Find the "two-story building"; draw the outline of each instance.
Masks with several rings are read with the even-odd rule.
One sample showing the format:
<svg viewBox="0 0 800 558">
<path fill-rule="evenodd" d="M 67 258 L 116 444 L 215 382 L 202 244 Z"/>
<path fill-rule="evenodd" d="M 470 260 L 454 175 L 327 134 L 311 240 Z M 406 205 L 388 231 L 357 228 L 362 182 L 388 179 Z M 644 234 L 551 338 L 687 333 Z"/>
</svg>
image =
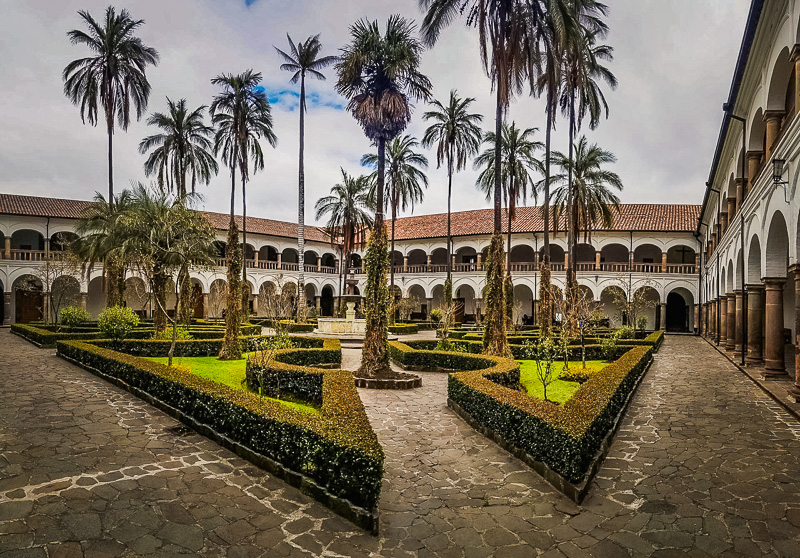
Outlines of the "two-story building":
<svg viewBox="0 0 800 558">
<path fill-rule="evenodd" d="M 613 229 L 593 231 L 579 246 L 575 257 L 579 283 L 616 323 L 621 317 L 615 301 L 614 289 L 628 297 L 642 288 L 649 303 L 645 309 L 649 326 L 691 332 L 697 322 L 699 244 L 694 235 L 699 207 L 687 205 L 622 205 L 615 216 Z M 74 237 L 74 224 L 89 203 L 83 201 L 0 194 L 0 288 L 3 294 L 2 322 L 38 320 L 45 309 L 41 268 L 62 250 L 64 241 Z M 396 250 L 392 255 L 395 285 L 402 296 L 418 299 L 417 313 L 424 316 L 441 305 L 447 267 L 446 214 L 400 218 L 395 225 Z M 297 281 L 298 263 L 296 224 L 248 217 L 246 257 L 253 313 L 259 314 L 258 294 L 273 286 Z M 454 297 L 462 301 L 465 321 L 480 317 L 485 279 L 484 263 L 492 229 L 492 210 L 456 212 L 452 216 L 452 261 Z M 538 294 L 539 264 L 543 248 L 543 230 L 540 207 L 520 207 L 512 224 L 510 263 L 518 321 L 535 317 Z M 323 315 L 333 315 L 337 310 L 337 298 L 345 287 L 344 266 L 340 266 L 341 251 L 320 228 L 307 226 L 305 250 L 305 300 Z M 196 316 L 220 317 L 224 308 L 225 263 L 224 248 L 228 215 L 216 213 L 204 213 L 217 231 L 219 256 L 212 269 L 192 269 L 191 278 L 195 286 Z M 69 290 L 95 316 L 105 305 L 102 269 L 97 267 L 87 274 L 46 281 L 49 287 Z M 566 260 L 566 236 L 563 231 L 551 233 L 550 249 L 554 284 L 563 288 Z M 126 279 L 126 303 L 143 314 L 152 311 L 146 283 L 134 273 Z M 363 292 L 365 278 L 361 264 L 363 253 L 356 250 L 347 269 L 352 294 Z"/>
</svg>

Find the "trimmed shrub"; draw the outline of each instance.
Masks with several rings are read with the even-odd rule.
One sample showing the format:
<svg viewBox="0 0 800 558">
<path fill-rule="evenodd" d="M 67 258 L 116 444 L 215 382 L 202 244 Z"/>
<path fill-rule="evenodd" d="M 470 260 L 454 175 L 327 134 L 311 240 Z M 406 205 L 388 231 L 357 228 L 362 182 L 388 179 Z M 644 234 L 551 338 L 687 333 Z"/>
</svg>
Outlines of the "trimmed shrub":
<svg viewBox="0 0 800 558">
<path fill-rule="evenodd" d="M 418 333 L 420 328 L 418 324 L 396 323 L 396 324 L 388 326 L 388 331 L 393 334 L 400 335 L 408 335 Z"/>
<path fill-rule="evenodd" d="M 493 378 L 488 378 L 485 370 L 451 373 L 448 380 L 448 397 L 477 422 L 499 434 L 509 443 L 523 450 L 573 483 L 578 483 L 582 480 L 591 461 L 640 375 L 647 366 L 653 351 L 653 347 L 633 347 L 618 360 L 589 378 L 565 404 L 557 405 L 536 399 L 520 391 L 504 388 Z"/>
<path fill-rule="evenodd" d="M 80 307 L 70 306 L 62 308 L 59 314 L 61 323 L 68 327 L 73 327 L 88 322 L 90 318 L 89 313 L 84 309 Z"/>
<path fill-rule="evenodd" d="M 134 328 L 139 325 L 139 318 L 130 308 L 117 306 L 105 308 L 98 317 L 98 327 L 101 333 L 115 340 L 120 340 L 125 338 L 130 332 Z"/>
<path fill-rule="evenodd" d="M 293 321 L 289 320 L 281 320 L 280 322 L 281 326 L 285 328 L 289 333 L 308 333 L 313 332 L 316 326 L 314 323 L 299 324 Z"/>
<path fill-rule="evenodd" d="M 170 367 L 77 340 L 58 343 L 58 354 L 93 371 L 101 373 L 147 394 L 162 403 L 178 410 L 218 433 L 258 454 L 266 456 L 292 471 L 305 475 L 334 496 L 347 500 L 369 512 L 375 509 L 380 494 L 384 455 L 367 417 L 350 373 L 343 371 L 306 368 L 304 372 L 321 379 L 322 407 L 320 413 L 309 413 L 199 377 L 179 367 Z M 326 504 L 326 499 L 305 480 L 290 475 L 285 478 L 297 486 L 306 487 Z"/>
<path fill-rule="evenodd" d="M 152 338 L 154 339 L 167 340 L 171 341 L 173 336 L 173 326 L 169 326 L 163 330 L 159 332 L 154 332 Z M 192 336 L 187 329 L 179 326 L 176 331 L 176 340 L 187 340 L 192 339 Z"/>
</svg>

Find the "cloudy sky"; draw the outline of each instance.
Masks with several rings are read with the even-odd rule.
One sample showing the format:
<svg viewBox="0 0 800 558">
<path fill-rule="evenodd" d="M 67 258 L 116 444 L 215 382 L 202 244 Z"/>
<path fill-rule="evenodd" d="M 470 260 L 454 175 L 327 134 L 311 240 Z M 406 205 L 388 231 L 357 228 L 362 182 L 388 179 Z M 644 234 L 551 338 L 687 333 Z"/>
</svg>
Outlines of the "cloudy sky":
<svg viewBox="0 0 800 558">
<path fill-rule="evenodd" d="M 607 91 L 611 117 L 588 137 L 616 154 L 619 162 L 614 166 L 624 182 L 623 202 L 700 203 L 722 117 L 721 106 L 727 96 L 749 5 L 747 0 L 610 0 L 609 43 L 616 51 L 611 67 L 620 82 L 616 91 Z M 266 168 L 248 183 L 248 214 L 290 221 L 296 218 L 298 120 L 296 86 L 290 85 L 272 45 L 286 49 L 286 32 L 297 41 L 319 32 L 326 53 L 335 54 L 348 39 L 348 25 L 362 17 L 383 21 L 393 12 L 421 20 L 417 0 L 129 0 L 124 4 L 135 17 L 147 20 L 138 36 L 160 52 L 161 63 L 147 72 L 153 89 L 148 111 L 166 111 L 166 98 L 186 98 L 190 106 L 208 105 L 216 90 L 208 80 L 219 73 L 239 72 L 251 68 L 261 72 L 273 106 L 277 149 L 266 148 Z M 84 48 L 70 45 L 65 32 L 81 25 L 76 11 L 83 8 L 99 18 L 107 4 L 101 0 L 0 0 L 0 192 L 88 199 L 97 191 L 107 192 L 105 128 L 82 125 L 78 110 L 64 97 L 61 71 L 69 61 L 88 54 Z M 310 82 L 307 87 L 313 96 L 306 123 L 306 170 L 307 222 L 313 222 L 313 203 L 340 179 L 340 167 L 351 173 L 365 172 L 358 160 L 371 146 L 334 91 L 334 70 L 328 69 L 326 82 Z M 438 44 L 424 55 L 422 70 L 431 78 L 436 98 L 446 99 L 450 88 L 476 98 L 475 109 L 487 116 L 486 127 L 492 127 L 493 104 L 490 83 L 481 69 L 476 35 L 459 22 L 444 32 Z M 145 180 L 137 144 L 151 132 L 142 120 L 114 135 L 115 181 L 118 190 L 134 180 Z M 431 152 L 430 187 L 416 214 L 435 213 L 446 210 L 446 172 L 435 167 L 435 154 Z M 454 177 L 454 211 L 488 206 L 473 184 L 477 173 L 470 168 Z M 542 102 L 526 97 L 515 100 L 510 115 L 519 126 L 545 128 Z M 208 187 L 201 187 L 207 210 L 226 212 L 229 201 L 229 176 L 224 168 Z M 423 107 L 416 107 L 408 132 L 421 138 Z M 558 127 L 554 148 L 566 150 L 565 126 Z"/>
</svg>

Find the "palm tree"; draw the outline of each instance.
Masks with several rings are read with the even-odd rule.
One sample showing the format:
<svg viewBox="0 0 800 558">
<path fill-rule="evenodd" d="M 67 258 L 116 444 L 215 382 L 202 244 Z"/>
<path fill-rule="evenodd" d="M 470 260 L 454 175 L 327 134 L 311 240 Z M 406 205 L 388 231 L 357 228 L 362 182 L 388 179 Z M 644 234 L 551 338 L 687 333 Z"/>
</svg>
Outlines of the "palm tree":
<svg viewBox="0 0 800 558">
<path fill-rule="evenodd" d="M 575 135 L 580 128 L 583 120 L 588 115 L 590 129 L 596 129 L 603 111 L 608 116 L 608 107 L 599 82 L 604 80 L 612 89 L 616 88 L 617 81 L 614 75 L 601 62 L 613 59 L 613 48 L 606 45 L 597 45 L 596 40 L 607 35 L 607 27 L 601 18 L 607 14 L 607 5 L 591 0 L 574 0 L 568 5 L 571 25 L 577 30 L 568 36 L 569 40 L 563 46 L 563 68 L 561 72 L 562 85 L 559 103 L 562 113 L 569 119 L 569 159 L 572 160 Z M 574 258 L 577 241 L 576 231 L 578 215 L 574 200 L 574 191 L 570 165 L 568 172 L 569 195 L 567 200 L 568 242 L 568 264 L 566 280 L 567 290 L 576 288 Z"/>
<path fill-rule="evenodd" d="M 433 122 L 426 130 L 422 140 L 423 147 L 430 147 L 436 144 L 437 160 L 437 169 L 446 161 L 448 173 L 447 240 L 447 276 L 446 283 L 450 291 L 445 293 L 445 301 L 452 299 L 452 255 L 451 210 L 452 181 L 453 173 L 465 168 L 468 158 L 477 154 L 483 137 L 480 125 L 483 119 L 482 115 L 469 112 L 469 107 L 476 100 L 472 98 L 460 98 L 455 90 L 451 90 L 447 107 L 435 99 L 432 104 L 433 109 L 423 115 L 424 120 Z"/>
<path fill-rule="evenodd" d="M 505 310 L 502 273 L 503 255 L 501 220 L 502 193 L 500 140 L 504 113 L 514 95 L 521 90 L 526 79 L 530 73 L 530 54 L 527 49 L 537 44 L 529 38 L 536 35 L 536 28 L 541 25 L 546 4 L 546 0 L 419 0 L 420 6 L 426 11 L 421 32 L 428 46 L 435 43 L 444 27 L 461 15 L 466 15 L 467 25 L 478 29 L 480 52 L 485 72 L 490 78 L 496 94 L 495 111 L 495 134 L 496 142 L 494 168 L 495 178 L 493 235 L 486 267 L 486 312 L 484 340 L 484 353 L 493 355 L 511 357 L 507 341 L 504 316 Z"/>
<path fill-rule="evenodd" d="M 596 144 L 589 144 L 586 136 L 581 136 L 574 147 L 574 161 L 560 152 L 553 152 L 554 164 L 562 170 L 561 174 L 554 176 L 554 182 L 561 184 L 553 191 L 553 212 L 556 223 L 565 211 L 570 198 L 568 177 L 572 175 L 572 200 L 578 219 L 578 230 L 584 232 L 584 241 L 591 242 L 591 231 L 599 225 L 609 230 L 613 225 L 614 211 L 619 209 L 620 200 L 610 188 L 620 191 L 624 188 L 620 177 L 614 172 L 604 169 L 605 165 L 616 163 L 614 154 L 601 148 Z"/>
<path fill-rule="evenodd" d="M 176 189 L 180 200 L 187 195 L 186 180 L 187 174 L 191 172 L 191 192 L 195 194 L 195 187 L 198 180 L 202 183 L 209 184 L 212 175 L 218 174 L 219 167 L 212 153 L 213 145 L 211 138 L 214 132 L 213 128 L 205 124 L 203 115 L 207 107 L 203 105 L 191 111 L 187 109 L 186 99 L 181 99 L 176 103 L 167 97 L 168 113 L 153 113 L 147 120 L 148 125 L 159 128 L 161 132 L 144 138 L 139 145 L 139 153 L 144 154 L 151 152 L 144 164 L 146 176 L 156 175 L 160 187 L 169 193 Z"/>
<path fill-rule="evenodd" d="M 272 128 L 272 120 L 270 106 L 263 89 L 258 87 L 263 76 L 259 73 L 248 70 L 239 75 L 221 74 L 211 80 L 212 84 L 221 86 L 224 90 L 215 96 L 210 108 L 213 123 L 216 128 L 214 147 L 215 152 L 231 170 L 231 207 L 226 256 L 228 260 L 228 291 L 226 317 L 226 334 L 220 358 L 225 359 L 241 359 L 238 342 L 238 333 L 242 301 L 239 278 L 241 261 L 241 250 L 235 218 L 235 191 L 237 166 L 241 177 L 243 209 L 242 229 L 243 244 L 246 248 L 246 184 L 250 174 L 250 160 L 253 159 L 254 171 L 264 169 L 263 152 L 259 140 L 264 139 L 273 147 L 278 143 Z M 241 270 L 242 283 L 246 284 L 246 263 Z"/>
<path fill-rule="evenodd" d="M 319 56 L 322 46 L 318 35 L 311 36 L 304 42 L 294 43 L 287 33 L 287 37 L 290 47 L 290 54 L 274 47 L 285 62 L 281 65 L 281 70 L 292 72 L 291 84 L 300 81 L 299 122 L 300 127 L 299 140 L 298 230 L 298 284 L 299 292 L 303 292 L 304 286 L 304 232 L 305 202 L 304 163 L 304 121 L 306 108 L 305 82 L 306 75 L 321 80 L 326 79 L 321 70 L 336 62 L 336 56 Z M 298 303 L 298 321 L 305 321 L 301 311 L 305 306 Z"/>
<path fill-rule="evenodd" d="M 424 197 L 423 188 L 427 188 L 428 180 L 423 169 L 427 169 L 428 163 L 427 157 L 413 150 L 420 144 L 416 139 L 408 135 L 394 138 L 390 143 L 387 150 L 388 172 L 388 180 L 384 194 L 386 206 L 391 209 L 390 292 L 394 296 L 394 273 L 393 256 L 395 248 L 395 223 L 398 211 L 406 211 L 410 206 L 413 212 L 414 203 L 420 203 Z M 373 175 L 371 182 L 371 187 L 369 197 L 370 203 L 374 208 L 377 201 L 377 181 Z M 373 167 L 377 167 L 378 158 L 376 154 L 366 154 L 362 157 L 361 164 Z"/>
<path fill-rule="evenodd" d="M 385 182 L 385 144 L 401 133 L 407 126 L 411 118 L 410 100 L 427 100 L 431 86 L 427 77 L 420 73 L 419 68 L 423 46 L 415 37 L 415 27 L 413 23 L 397 15 L 389 16 L 384 35 L 380 31 L 377 21 L 358 20 L 350 29 L 352 40 L 343 50 L 336 66 L 339 78 L 335 89 L 349 100 L 348 109 L 360 124 L 365 134 L 378 146 L 376 208 L 375 223 L 367 248 L 367 285 L 365 290 L 366 328 L 360 371 L 366 375 L 375 375 L 389 371 L 386 303 L 388 296 L 386 273 L 388 265 L 386 233 L 383 221 Z"/>
<path fill-rule="evenodd" d="M 536 199 L 537 195 L 532 173 L 542 173 L 542 163 L 536 157 L 535 153 L 543 148 L 543 143 L 532 139 L 539 128 L 518 129 L 513 121 L 510 125 L 504 123 L 502 131 L 501 146 L 501 187 L 505 204 L 508 209 L 506 265 L 507 272 L 510 276 L 510 260 L 512 223 L 516 215 L 516 206 L 518 202 L 527 200 L 528 189 L 530 185 L 532 194 Z M 496 155 L 495 151 L 496 139 L 493 132 L 487 132 L 483 140 L 488 146 L 474 161 L 474 169 L 484 168 L 476 182 L 478 189 L 485 193 L 489 201 L 495 189 L 495 177 L 493 165 Z"/>
<path fill-rule="evenodd" d="M 123 130 L 127 130 L 131 120 L 131 108 L 135 109 L 137 121 L 141 118 L 146 110 L 151 89 L 145 73 L 147 65 L 156 65 L 159 59 L 158 51 L 147 46 L 133 34 L 145 21 L 132 19 L 128 11 L 123 9 L 117 14 L 114 8 L 110 6 L 106 9 L 104 21 L 98 22 L 86 11 L 78 11 L 79 15 L 88 27 L 88 32 L 76 29 L 66 33 L 72 43 L 86 45 L 94 55 L 70 62 L 63 70 L 64 92 L 73 104 L 79 105 L 82 122 L 88 121 L 93 127 L 98 121 L 98 103 L 102 108 L 106 122 L 108 141 L 108 203 L 114 202 L 113 174 L 113 136 L 115 120 Z"/>
<path fill-rule="evenodd" d="M 79 237 L 74 246 L 75 252 L 83 261 L 83 270 L 88 277 L 98 263 L 103 263 L 107 306 L 122 306 L 125 301 L 125 278 L 127 262 L 121 248 L 126 236 L 122 217 L 130 206 L 131 199 L 128 191 L 124 191 L 111 202 L 98 193 L 81 218 L 76 221 L 75 231 Z"/>
<path fill-rule="evenodd" d="M 340 243 L 345 256 L 344 261 L 340 263 L 340 268 L 344 268 L 345 284 L 349 271 L 351 254 L 357 245 L 363 244 L 367 231 L 373 226 L 373 220 L 368 211 L 369 205 L 370 178 L 366 176 L 355 177 L 348 174 L 341 168 L 342 181 L 332 187 L 331 194 L 320 199 L 315 203 L 316 219 L 320 220 L 327 216 L 326 231 L 331 240 L 331 244 Z M 341 289 L 340 291 L 340 309 L 341 307 Z"/>
</svg>

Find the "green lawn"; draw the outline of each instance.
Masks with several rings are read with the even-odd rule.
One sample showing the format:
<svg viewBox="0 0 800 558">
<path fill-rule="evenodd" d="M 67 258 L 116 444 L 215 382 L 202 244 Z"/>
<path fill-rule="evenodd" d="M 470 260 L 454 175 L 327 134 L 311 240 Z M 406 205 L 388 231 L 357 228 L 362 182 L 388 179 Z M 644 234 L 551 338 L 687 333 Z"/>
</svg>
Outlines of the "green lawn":
<svg viewBox="0 0 800 558">
<path fill-rule="evenodd" d="M 195 374 L 203 378 L 226 385 L 234 389 L 250 392 L 244 383 L 246 372 L 246 359 L 230 361 L 221 361 L 216 357 L 173 357 L 173 364 L 187 367 Z M 319 413 L 318 409 L 308 405 L 279 399 L 272 400 L 304 412 Z M 168 357 L 143 357 L 149 360 L 166 365 L 168 361 Z"/>
<path fill-rule="evenodd" d="M 538 377 L 537 372 L 536 362 L 531 360 L 516 361 L 520 364 L 521 384 L 529 395 L 544 400 L 544 390 L 541 382 Z M 571 398 L 574 393 L 581 385 L 576 382 L 570 382 L 557 379 L 548 386 L 547 392 L 548 400 L 562 404 Z M 571 373 L 585 372 L 590 375 L 603 369 L 608 363 L 604 361 L 592 361 L 586 360 L 587 367 L 584 372 L 581 362 L 570 362 L 569 368 Z M 561 375 L 564 368 L 564 361 L 554 363 L 554 375 Z"/>
</svg>

